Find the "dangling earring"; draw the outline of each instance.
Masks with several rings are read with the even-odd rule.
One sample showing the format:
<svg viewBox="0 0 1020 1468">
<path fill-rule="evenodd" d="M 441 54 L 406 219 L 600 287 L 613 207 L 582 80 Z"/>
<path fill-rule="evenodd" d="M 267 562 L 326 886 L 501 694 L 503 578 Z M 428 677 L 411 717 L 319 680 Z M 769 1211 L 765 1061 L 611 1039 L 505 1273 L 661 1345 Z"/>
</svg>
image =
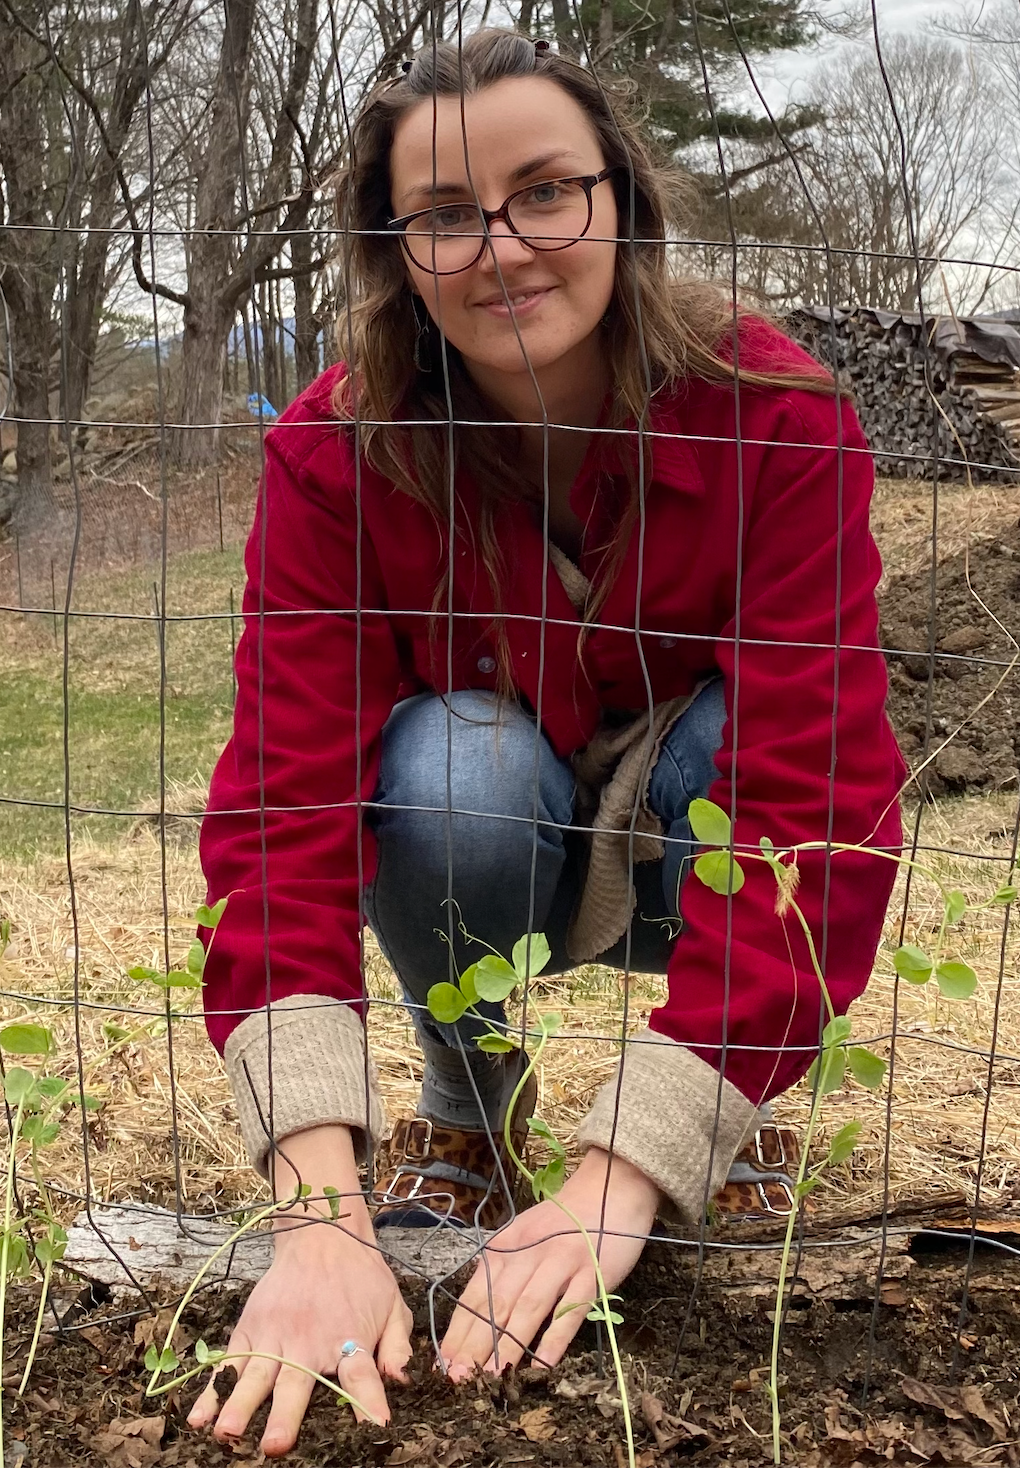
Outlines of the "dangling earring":
<svg viewBox="0 0 1020 1468">
<path fill-rule="evenodd" d="M 433 366 L 429 333 L 430 319 L 426 311 L 424 322 L 420 317 L 418 309 L 417 296 L 412 296 L 412 309 L 418 329 L 413 351 L 413 361 L 416 369 L 419 373 L 426 374 L 430 373 Z"/>
</svg>

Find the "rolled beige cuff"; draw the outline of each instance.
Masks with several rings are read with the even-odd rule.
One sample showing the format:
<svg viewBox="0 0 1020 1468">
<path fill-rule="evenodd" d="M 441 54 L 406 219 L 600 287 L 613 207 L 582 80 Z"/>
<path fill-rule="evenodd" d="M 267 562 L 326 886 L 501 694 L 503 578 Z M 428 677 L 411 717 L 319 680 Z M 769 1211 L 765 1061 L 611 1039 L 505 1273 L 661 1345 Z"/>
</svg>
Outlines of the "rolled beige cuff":
<svg viewBox="0 0 1020 1468">
<path fill-rule="evenodd" d="M 658 1185 L 685 1227 L 699 1227 L 707 1203 L 724 1183 L 734 1157 L 757 1118 L 757 1109 L 739 1090 L 693 1052 L 666 1037 L 645 1029 L 628 1041 L 622 1061 L 613 1077 L 600 1089 L 577 1137 L 582 1152 L 593 1146 L 612 1151 L 636 1166 Z"/>
<path fill-rule="evenodd" d="M 294 995 L 272 1003 L 269 1009 L 250 1014 L 230 1033 L 223 1056 L 236 1103 L 242 1134 L 252 1164 L 263 1177 L 268 1177 L 270 1098 L 272 1093 L 272 1129 L 275 1140 L 324 1124 L 341 1124 L 353 1129 L 356 1152 L 364 1152 L 384 1135 L 386 1124 L 374 1067 L 369 1058 L 366 1071 L 365 1025 L 351 1007 L 324 995 Z"/>
</svg>

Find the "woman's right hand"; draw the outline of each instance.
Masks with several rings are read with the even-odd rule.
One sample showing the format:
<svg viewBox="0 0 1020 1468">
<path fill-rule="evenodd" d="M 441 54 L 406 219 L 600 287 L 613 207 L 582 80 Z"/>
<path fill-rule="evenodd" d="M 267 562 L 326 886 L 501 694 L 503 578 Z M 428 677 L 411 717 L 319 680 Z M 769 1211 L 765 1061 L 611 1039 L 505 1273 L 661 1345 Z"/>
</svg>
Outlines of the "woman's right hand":
<svg viewBox="0 0 1020 1468">
<path fill-rule="evenodd" d="M 213 1379 L 194 1405 L 187 1421 L 195 1428 L 213 1426 L 213 1436 L 222 1441 L 243 1436 L 254 1413 L 271 1392 L 273 1401 L 260 1447 L 269 1456 L 283 1455 L 294 1446 L 315 1382 L 304 1366 L 326 1377 L 337 1375 L 341 1388 L 359 1403 L 354 1415 L 383 1422 L 390 1417 L 383 1379 L 406 1380 L 403 1369 L 411 1355 L 411 1316 L 392 1273 L 376 1246 L 367 1207 L 357 1188 L 357 1173 L 351 1152 L 352 1189 L 347 1168 L 332 1172 L 341 1193 L 340 1223 L 301 1221 L 305 1215 L 295 1210 L 277 1225 L 274 1263 L 252 1291 L 227 1346 L 227 1354 L 261 1352 L 293 1361 L 293 1367 L 249 1355 L 223 1362 L 238 1372 L 237 1384 L 222 1406 Z M 319 1166 L 299 1169 L 319 1196 L 323 1187 L 314 1180 Z M 341 1345 L 351 1339 L 364 1349 L 342 1360 Z"/>
</svg>

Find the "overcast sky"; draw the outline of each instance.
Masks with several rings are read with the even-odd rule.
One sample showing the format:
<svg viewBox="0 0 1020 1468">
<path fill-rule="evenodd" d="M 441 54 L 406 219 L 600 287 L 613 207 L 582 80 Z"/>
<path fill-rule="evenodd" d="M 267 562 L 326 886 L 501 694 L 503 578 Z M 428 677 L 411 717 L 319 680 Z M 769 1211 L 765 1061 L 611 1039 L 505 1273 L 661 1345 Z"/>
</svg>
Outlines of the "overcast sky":
<svg viewBox="0 0 1020 1468">
<path fill-rule="evenodd" d="M 822 46 L 793 53 L 783 53 L 760 62 L 756 67 L 758 78 L 771 108 L 781 108 L 790 96 L 796 102 L 798 92 L 820 60 L 828 60 L 837 56 L 842 48 L 873 50 L 874 42 L 870 28 L 860 39 L 853 41 L 830 40 Z M 920 32 L 935 15 L 958 9 L 944 0 L 876 0 L 880 37 L 890 36 L 898 32 Z M 827 0 L 822 0 L 823 10 Z"/>
</svg>

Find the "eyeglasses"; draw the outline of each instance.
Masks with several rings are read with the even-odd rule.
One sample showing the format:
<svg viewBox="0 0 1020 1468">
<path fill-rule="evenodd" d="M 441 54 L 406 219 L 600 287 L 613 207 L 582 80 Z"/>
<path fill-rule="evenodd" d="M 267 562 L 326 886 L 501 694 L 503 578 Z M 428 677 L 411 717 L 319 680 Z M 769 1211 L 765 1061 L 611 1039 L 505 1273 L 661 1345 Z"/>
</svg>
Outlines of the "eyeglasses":
<svg viewBox="0 0 1020 1468">
<path fill-rule="evenodd" d="M 595 174 L 541 181 L 512 193 L 497 210 L 489 211 L 470 201 L 442 204 L 388 221 L 386 228 L 398 235 L 407 254 L 416 266 L 440 276 L 467 270 L 482 257 L 494 223 L 501 221 L 532 250 L 554 251 L 566 248 L 587 234 L 592 218 L 592 190 L 618 170 L 616 165 Z"/>
</svg>

